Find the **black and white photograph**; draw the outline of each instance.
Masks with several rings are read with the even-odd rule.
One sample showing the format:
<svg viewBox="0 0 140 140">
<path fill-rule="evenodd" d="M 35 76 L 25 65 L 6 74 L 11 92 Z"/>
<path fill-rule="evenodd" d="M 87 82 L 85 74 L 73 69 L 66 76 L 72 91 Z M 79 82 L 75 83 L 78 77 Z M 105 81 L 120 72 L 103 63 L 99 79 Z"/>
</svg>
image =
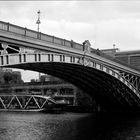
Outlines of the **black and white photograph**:
<svg viewBox="0 0 140 140">
<path fill-rule="evenodd" d="M 36 1 L 0 0 L 0 140 L 140 140 L 140 0 L 82 0 L 46 0 Z"/>
</svg>

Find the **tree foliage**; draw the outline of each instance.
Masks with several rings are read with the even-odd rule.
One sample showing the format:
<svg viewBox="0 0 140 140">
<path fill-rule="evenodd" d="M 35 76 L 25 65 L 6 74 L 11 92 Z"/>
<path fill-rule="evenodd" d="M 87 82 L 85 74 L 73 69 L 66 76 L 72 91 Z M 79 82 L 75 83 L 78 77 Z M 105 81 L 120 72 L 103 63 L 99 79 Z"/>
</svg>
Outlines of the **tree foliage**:
<svg viewBox="0 0 140 140">
<path fill-rule="evenodd" d="M 23 81 L 21 77 L 21 73 L 19 72 L 5 70 L 4 72 L 4 70 L 0 70 L 0 84 L 19 84 L 23 83 Z"/>
<path fill-rule="evenodd" d="M 77 98 L 76 96 L 77 101 L 77 105 L 82 106 L 93 106 L 93 101 L 92 97 L 88 95 L 88 94 L 83 91 L 79 89 L 77 93 Z"/>
</svg>

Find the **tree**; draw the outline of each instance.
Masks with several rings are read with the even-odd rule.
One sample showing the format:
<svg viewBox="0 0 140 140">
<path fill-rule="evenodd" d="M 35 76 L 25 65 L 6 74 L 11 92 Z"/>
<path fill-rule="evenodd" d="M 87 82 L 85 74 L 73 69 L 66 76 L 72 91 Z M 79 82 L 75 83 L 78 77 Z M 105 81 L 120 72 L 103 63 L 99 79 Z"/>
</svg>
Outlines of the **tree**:
<svg viewBox="0 0 140 140">
<path fill-rule="evenodd" d="M 92 106 L 93 104 L 93 100 L 91 96 L 90 96 L 86 93 L 80 90 L 79 89 L 76 96 L 77 104 L 77 105 L 82 106 Z"/>
<path fill-rule="evenodd" d="M 4 74 L 4 83 L 6 84 L 10 84 L 12 80 L 12 73 L 8 71 L 7 70 Z"/>
<path fill-rule="evenodd" d="M 10 71 L 5 71 L 3 75 L 4 83 L 5 84 L 19 84 L 23 83 L 23 80 L 21 78 L 21 73 L 20 72 Z"/>
</svg>

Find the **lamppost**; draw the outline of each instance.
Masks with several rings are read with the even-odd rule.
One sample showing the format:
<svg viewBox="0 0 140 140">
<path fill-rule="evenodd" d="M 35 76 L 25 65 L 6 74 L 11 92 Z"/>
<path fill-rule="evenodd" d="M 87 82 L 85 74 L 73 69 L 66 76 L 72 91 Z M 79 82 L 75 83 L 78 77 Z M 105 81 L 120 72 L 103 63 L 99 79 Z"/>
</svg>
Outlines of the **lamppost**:
<svg viewBox="0 0 140 140">
<path fill-rule="evenodd" d="M 39 28 L 40 30 L 39 25 L 41 24 L 40 17 L 40 13 L 41 13 L 39 9 L 37 13 L 38 14 L 38 18 L 36 24 L 38 25 L 37 30 L 38 32 L 37 37 L 39 40 Z M 41 74 L 41 73 L 39 73 L 39 80 L 40 82 Z"/>
<path fill-rule="evenodd" d="M 38 27 L 37 30 L 39 34 L 39 28 L 40 30 L 39 25 L 41 24 L 40 17 L 40 13 L 41 13 L 39 9 L 37 13 L 38 14 L 38 18 L 36 24 L 38 24 Z"/>
<path fill-rule="evenodd" d="M 116 44 L 113 44 L 113 48 L 115 51 Z"/>
</svg>

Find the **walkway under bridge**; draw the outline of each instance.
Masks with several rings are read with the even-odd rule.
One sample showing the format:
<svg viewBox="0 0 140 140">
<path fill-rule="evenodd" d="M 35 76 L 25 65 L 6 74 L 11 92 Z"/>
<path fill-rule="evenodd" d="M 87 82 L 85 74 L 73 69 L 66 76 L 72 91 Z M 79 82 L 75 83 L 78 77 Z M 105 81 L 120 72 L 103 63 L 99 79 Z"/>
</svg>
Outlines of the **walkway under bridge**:
<svg viewBox="0 0 140 140">
<path fill-rule="evenodd" d="M 0 95 L 0 111 L 41 111 L 45 109 L 47 110 L 48 107 L 58 104 L 51 98 L 46 96 L 36 95 Z"/>
</svg>

